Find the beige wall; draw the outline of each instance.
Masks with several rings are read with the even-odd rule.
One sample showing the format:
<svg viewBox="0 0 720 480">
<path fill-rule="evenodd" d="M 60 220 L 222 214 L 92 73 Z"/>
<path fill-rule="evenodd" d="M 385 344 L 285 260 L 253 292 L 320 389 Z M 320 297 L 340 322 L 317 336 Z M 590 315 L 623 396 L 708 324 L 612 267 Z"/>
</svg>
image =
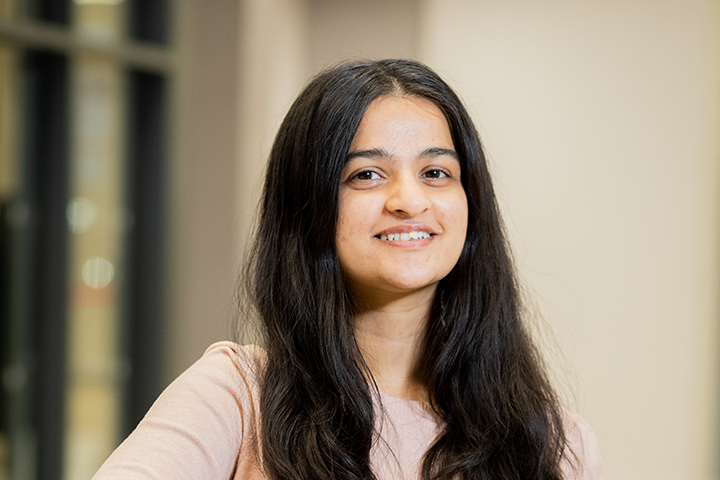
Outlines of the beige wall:
<svg viewBox="0 0 720 480">
<path fill-rule="evenodd" d="M 541 314 L 553 330 L 566 359 L 554 363 L 576 393 L 575 407 L 591 422 L 601 442 L 609 479 L 715 479 L 717 389 L 718 255 L 719 119 L 720 13 L 717 2 L 702 0 L 535 1 L 529 0 L 427 0 L 424 11 L 420 57 L 447 75 L 464 95 L 475 114 L 493 164 L 502 205 L 522 274 Z"/>
<path fill-rule="evenodd" d="M 170 170 L 171 216 L 169 220 L 168 285 L 167 311 L 168 319 L 165 353 L 168 363 L 166 378 L 170 381 L 202 354 L 211 342 L 227 338 L 228 319 L 234 315 L 233 293 L 237 269 L 237 229 L 238 217 L 234 200 L 238 188 L 235 177 L 240 168 L 237 152 L 240 115 L 237 108 L 240 82 L 238 72 L 240 44 L 238 40 L 240 17 L 238 1 L 230 0 L 215 0 L 215 8 L 208 9 L 198 2 L 178 2 L 178 33 L 177 37 L 179 76 L 172 89 L 175 101 L 173 156 L 175 163 Z"/>
<path fill-rule="evenodd" d="M 171 377 L 196 358 L 210 341 L 227 337 L 226 322 L 233 314 L 231 299 L 238 257 L 257 195 L 264 158 L 282 114 L 313 70 L 344 57 L 410 56 L 428 62 L 456 86 L 472 110 L 489 153 L 506 222 L 533 309 L 552 332 L 546 351 L 566 397 L 592 424 L 602 445 L 608 479 L 631 480 L 715 479 L 717 409 L 718 273 L 720 269 L 720 146 L 716 133 L 720 127 L 720 5 L 712 0 L 544 0 L 435 0 L 362 3 L 348 0 L 247 0 L 215 4 L 236 14 L 233 18 L 201 9 L 195 14 L 208 18 L 190 21 L 198 38 L 188 44 L 205 46 L 187 59 L 209 69 L 191 78 L 209 97 L 184 104 L 191 112 L 202 111 L 210 101 L 216 111 L 212 116 L 185 115 L 186 148 L 184 186 L 197 192 L 190 201 L 179 188 L 178 199 L 187 210 L 176 215 L 178 235 L 174 256 L 177 275 L 170 300 L 173 313 Z M 208 75 L 222 75 L 229 84 L 202 84 Z M 203 58 L 212 47 L 220 57 Z M 202 37 L 202 31 L 215 30 L 215 36 Z"/>
</svg>

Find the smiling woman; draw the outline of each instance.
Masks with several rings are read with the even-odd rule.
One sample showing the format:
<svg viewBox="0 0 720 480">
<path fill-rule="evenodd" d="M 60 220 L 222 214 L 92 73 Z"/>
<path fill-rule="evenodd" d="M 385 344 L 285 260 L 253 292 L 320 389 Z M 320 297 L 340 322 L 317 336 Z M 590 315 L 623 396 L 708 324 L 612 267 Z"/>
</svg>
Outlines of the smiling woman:
<svg viewBox="0 0 720 480">
<path fill-rule="evenodd" d="M 347 63 L 318 75 L 298 97 L 282 123 L 270 155 L 255 243 L 246 267 L 244 307 L 258 316 L 262 330 L 263 348 L 227 342 L 215 345 L 165 391 L 133 434 L 116 451 L 94 478 L 321 479 L 501 479 L 586 480 L 602 478 L 600 459 L 593 433 L 582 420 L 565 411 L 557 400 L 523 322 L 514 271 L 480 141 L 462 103 L 444 81 L 425 65 L 407 60 Z"/>
</svg>

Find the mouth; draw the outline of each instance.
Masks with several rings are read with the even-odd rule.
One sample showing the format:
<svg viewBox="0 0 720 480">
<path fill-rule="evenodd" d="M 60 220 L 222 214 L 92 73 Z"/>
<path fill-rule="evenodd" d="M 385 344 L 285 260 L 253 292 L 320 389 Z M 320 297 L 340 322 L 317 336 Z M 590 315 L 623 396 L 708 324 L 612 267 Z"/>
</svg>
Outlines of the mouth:
<svg viewBox="0 0 720 480">
<path fill-rule="evenodd" d="M 410 241 L 421 240 L 429 238 L 433 235 L 429 233 L 424 231 L 411 231 L 409 232 L 393 233 L 381 234 L 375 236 L 384 241 Z"/>
<path fill-rule="evenodd" d="M 434 236 L 438 233 L 435 229 L 427 225 L 415 223 L 417 224 L 401 224 L 390 227 L 380 231 L 374 237 L 381 241 L 392 242 L 419 242 L 419 244 L 424 244 L 423 240 L 427 240 Z"/>
</svg>

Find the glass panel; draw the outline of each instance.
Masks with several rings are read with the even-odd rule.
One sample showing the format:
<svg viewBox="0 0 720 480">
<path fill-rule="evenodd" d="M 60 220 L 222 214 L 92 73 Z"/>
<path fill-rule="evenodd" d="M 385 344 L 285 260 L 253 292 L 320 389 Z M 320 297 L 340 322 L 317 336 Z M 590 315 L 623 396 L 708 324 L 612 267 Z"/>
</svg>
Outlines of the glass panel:
<svg viewBox="0 0 720 480">
<path fill-rule="evenodd" d="M 127 368 L 121 354 L 122 285 L 124 278 L 124 241 L 127 216 L 124 209 L 124 175 L 126 82 L 123 68 L 115 60 L 88 55 L 75 57 L 72 66 L 72 111 L 70 191 L 66 214 L 69 233 L 69 251 L 68 372 L 66 390 L 66 415 L 64 479 L 89 478 L 115 447 L 120 433 L 123 393 Z M 85 1 L 75 0 L 74 31 L 97 42 L 114 42 L 119 40 L 123 30 L 124 4 L 116 1 Z"/>
<path fill-rule="evenodd" d="M 65 478 L 89 478 L 116 445 L 120 417 L 123 381 L 123 365 L 120 359 L 120 287 L 123 275 L 123 241 L 126 216 L 123 209 L 123 186 L 124 90 L 122 70 L 116 63 L 96 58 L 77 58 L 73 65 L 73 118 L 70 197 L 67 207 L 67 219 L 69 231 L 69 279 L 70 293 L 68 319 L 68 364 L 65 443 L 66 447 Z"/>
<path fill-rule="evenodd" d="M 73 26 L 76 33 L 84 37 L 97 42 L 106 43 L 111 43 L 120 41 L 124 32 L 124 17 L 126 10 L 126 6 L 123 0 L 74 0 L 74 21 Z"/>
</svg>

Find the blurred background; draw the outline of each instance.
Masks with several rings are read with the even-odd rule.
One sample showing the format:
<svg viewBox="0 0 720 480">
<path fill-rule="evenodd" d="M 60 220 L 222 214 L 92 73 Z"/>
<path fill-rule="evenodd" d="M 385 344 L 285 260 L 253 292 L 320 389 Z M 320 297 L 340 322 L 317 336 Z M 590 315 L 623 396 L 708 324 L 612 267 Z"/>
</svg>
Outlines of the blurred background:
<svg viewBox="0 0 720 480">
<path fill-rule="evenodd" d="M 411 57 L 426 62 L 447 79 L 465 99 L 484 140 L 534 323 L 563 398 L 592 424 L 602 448 L 608 480 L 718 480 L 720 282 L 720 2 L 714 0 L 307 0 L 0 0 L 0 480 L 87 479 L 138 421 L 161 390 L 215 341 L 231 338 L 238 267 L 254 212 L 265 160 L 274 132 L 290 102 L 315 71 L 347 58 Z"/>
</svg>

